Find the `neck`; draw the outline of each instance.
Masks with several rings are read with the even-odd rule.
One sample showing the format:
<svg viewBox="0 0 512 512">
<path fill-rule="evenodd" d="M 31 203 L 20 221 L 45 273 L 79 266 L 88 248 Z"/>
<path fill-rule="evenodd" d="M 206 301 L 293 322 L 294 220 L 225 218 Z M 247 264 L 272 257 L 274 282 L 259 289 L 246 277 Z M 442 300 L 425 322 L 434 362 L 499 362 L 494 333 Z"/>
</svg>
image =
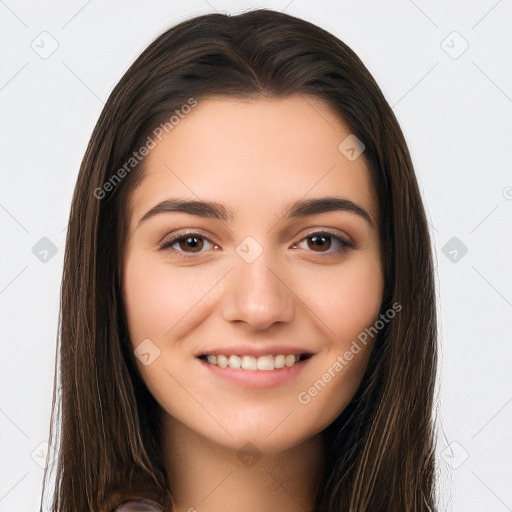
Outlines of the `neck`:
<svg viewBox="0 0 512 512">
<path fill-rule="evenodd" d="M 164 451 L 164 461 L 169 479 L 170 488 L 175 499 L 174 512 L 224 512 L 228 510 L 244 510 L 244 512 L 265 512 L 284 509 L 288 512 L 309 512 L 314 510 L 317 488 L 322 471 L 325 458 L 325 447 L 320 433 L 298 445 L 278 453 L 243 453 L 239 450 L 220 445 L 191 430 L 184 424 L 165 414 L 162 435 L 162 444 Z"/>
</svg>

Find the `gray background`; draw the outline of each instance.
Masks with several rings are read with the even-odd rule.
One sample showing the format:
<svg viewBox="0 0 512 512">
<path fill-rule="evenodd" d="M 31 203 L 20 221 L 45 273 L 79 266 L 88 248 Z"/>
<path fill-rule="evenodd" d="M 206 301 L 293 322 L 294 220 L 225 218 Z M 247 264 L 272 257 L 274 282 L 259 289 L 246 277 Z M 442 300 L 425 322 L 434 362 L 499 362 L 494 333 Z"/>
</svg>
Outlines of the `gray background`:
<svg viewBox="0 0 512 512">
<path fill-rule="evenodd" d="M 49 425 L 58 317 L 59 292 L 67 218 L 76 175 L 92 129 L 111 90 L 134 59 L 161 32 L 185 18 L 217 10 L 233 13 L 250 8 L 267 7 L 286 11 L 324 27 L 346 42 L 362 59 L 376 79 L 399 119 L 411 152 L 429 218 L 436 257 L 440 321 L 439 440 L 442 492 L 441 511 L 502 512 L 512 509 L 512 384 L 511 380 L 512 260 L 512 180 L 510 151 L 512 144 L 512 1 L 318 1 L 290 0 L 262 2 L 217 0 L 177 1 L 32 1 L 0 0 L 0 81 L 1 263 L 0 267 L 1 355 L 0 437 L 1 441 L 0 512 L 38 510 Z"/>
</svg>

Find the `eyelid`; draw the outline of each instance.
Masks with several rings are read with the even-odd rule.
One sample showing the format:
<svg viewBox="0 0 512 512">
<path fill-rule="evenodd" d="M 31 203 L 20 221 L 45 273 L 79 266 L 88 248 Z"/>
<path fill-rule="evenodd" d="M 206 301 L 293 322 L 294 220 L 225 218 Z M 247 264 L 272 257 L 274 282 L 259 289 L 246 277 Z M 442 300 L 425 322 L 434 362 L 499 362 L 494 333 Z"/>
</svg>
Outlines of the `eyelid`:
<svg viewBox="0 0 512 512">
<path fill-rule="evenodd" d="M 184 228 L 184 230 L 177 230 L 170 233 L 167 233 L 157 242 L 159 245 L 166 244 L 164 241 L 168 236 L 172 241 L 172 239 L 176 240 L 187 235 L 193 235 L 195 234 L 200 235 L 204 238 L 208 239 L 212 243 L 209 237 L 213 238 L 213 234 L 208 232 L 207 230 L 190 228 Z"/>
</svg>

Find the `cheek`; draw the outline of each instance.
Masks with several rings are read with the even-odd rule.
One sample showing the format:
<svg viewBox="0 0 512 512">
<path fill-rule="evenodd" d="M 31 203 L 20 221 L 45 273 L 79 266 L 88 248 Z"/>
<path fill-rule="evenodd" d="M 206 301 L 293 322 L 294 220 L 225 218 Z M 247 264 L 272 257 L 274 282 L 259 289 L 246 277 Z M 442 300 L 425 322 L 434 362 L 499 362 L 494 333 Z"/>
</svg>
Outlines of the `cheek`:
<svg viewBox="0 0 512 512">
<path fill-rule="evenodd" d="M 369 336 L 365 330 L 374 325 L 378 318 L 382 299 L 383 282 L 378 265 L 372 272 L 367 268 L 359 272 L 341 273 L 339 283 L 329 289 L 328 300 L 318 301 L 319 306 L 316 310 L 324 325 L 328 325 L 328 329 L 323 329 L 329 339 L 327 348 L 305 387 L 297 397 L 301 406 L 311 414 L 317 415 L 324 428 L 337 418 L 350 402 L 360 384 L 368 363 L 376 336 Z"/>
<path fill-rule="evenodd" d="M 165 286 L 158 278 L 158 272 L 150 267 L 142 259 L 128 257 L 125 266 L 124 283 L 126 311 L 130 336 L 134 345 L 136 345 L 145 338 L 152 338 L 163 321 L 162 313 L 169 305 L 165 302 L 169 299 L 164 293 Z"/>
<path fill-rule="evenodd" d="M 337 318 L 337 329 L 340 330 L 345 328 L 351 331 L 352 335 L 355 335 L 374 322 L 378 317 L 382 301 L 383 285 L 383 280 L 378 268 L 367 267 L 348 276 L 341 287 L 339 298 L 339 306 L 338 310 L 341 314 Z"/>
<path fill-rule="evenodd" d="M 318 273 L 302 281 L 303 291 L 302 297 L 309 296 L 308 305 L 320 320 L 319 327 L 324 326 L 323 332 L 333 343 L 335 350 L 345 350 L 345 346 L 349 346 L 352 340 L 367 327 L 375 322 L 378 318 L 382 301 L 383 287 L 383 277 L 379 261 L 373 255 L 368 253 L 365 257 L 355 258 L 345 265 L 341 265 L 334 270 L 326 267 L 324 279 Z"/>
<path fill-rule="evenodd" d="M 191 311 L 201 298 L 207 293 L 209 285 L 207 279 L 203 279 L 196 275 L 192 276 L 194 269 L 182 269 L 175 272 L 168 266 L 138 255 L 127 258 L 125 267 L 124 284 L 125 293 L 124 297 L 130 335 L 135 346 L 144 338 L 156 339 L 164 339 L 179 321 L 181 326 L 191 320 Z"/>
</svg>

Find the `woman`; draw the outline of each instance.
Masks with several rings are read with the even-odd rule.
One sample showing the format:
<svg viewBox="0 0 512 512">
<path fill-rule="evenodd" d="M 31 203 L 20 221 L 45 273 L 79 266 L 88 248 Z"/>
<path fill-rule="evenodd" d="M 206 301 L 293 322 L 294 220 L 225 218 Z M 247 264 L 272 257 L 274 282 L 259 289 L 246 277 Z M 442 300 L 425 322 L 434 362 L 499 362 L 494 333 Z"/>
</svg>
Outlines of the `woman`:
<svg viewBox="0 0 512 512">
<path fill-rule="evenodd" d="M 436 506 L 434 423 L 432 418 L 437 360 L 435 289 L 428 226 L 408 149 L 396 118 L 366 67 L 344 43 L 315 25 L 278 11 L 256 10 L 234 16 L 211 14 L 184 21 L 158 37 L 130 67 L 110 96 L 93 133 L 80 170 L 71 209 L 62 286 L 60 351 L 62 407 L 54 511 L 200 510 L 375 511 L 432 511 Z"/>
</svg>

